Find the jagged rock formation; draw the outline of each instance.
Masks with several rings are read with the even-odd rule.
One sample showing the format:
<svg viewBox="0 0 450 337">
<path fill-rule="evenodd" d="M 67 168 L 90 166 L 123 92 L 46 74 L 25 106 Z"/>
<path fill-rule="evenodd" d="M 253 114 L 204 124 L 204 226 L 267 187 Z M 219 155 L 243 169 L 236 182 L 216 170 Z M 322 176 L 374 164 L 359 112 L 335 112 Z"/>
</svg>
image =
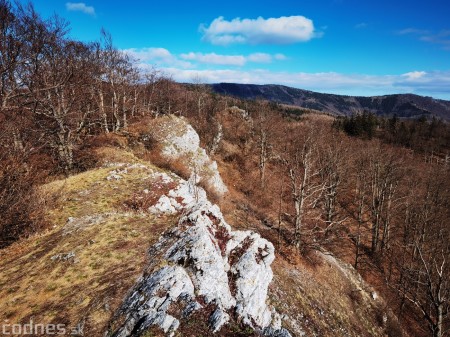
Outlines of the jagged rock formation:
<svg viewBox="0 0 450 337">
<path fill-rule="evenodd" d="M 204 189 L 198 186 L 198 179 L 193 175 L 188 181 L 161 174 L 161 183 L 171 187 L 149 210 L 153 214 L 167 215 L 180 214 L 178 225 L 165 233 L 149 252 L 152 261 L 144 275 L 125 299 L 113 323 L 112 336 L 122 337 L 139 335 L 152 326 L 157 326 L 170 336 L 178 329 L 181 320 L 189 317 L 192 313 L 201 310 L 206 314 L 211 332 L 218 332 L 229 320 L 234 319 L 269 336 L 290 336 L 289 332 L 281 328 L 281 316 L 266 304 L 268 288 L 273 276 L 270 266 L 274 259 L 274 246 L 258 234 L 250 231 L 232 231 L 230 226 L 226 223 L 218 206 L 210 202 Z M 159 120 L 158 141 L 164 144 L 162 151 L 166 156 L 183 157 L 192 169 L 198 166 L 206 165 L 209 173 L 199 179 L 209 179 L 220 193 L 226 191 L 215 164 L 199 146 L 198 134 L 183 119 L 168 117 Z"/>
<path fill-rule="evenodd" d="M 120 337 L 139 335 L 152 325 L 159 326 L 164 332 L 170 335 L 179 327 L 179 319 L 187 317 L 195 311 L 206 309 L 209 314 L 208 320 L 212 332 L 216 332 L 230 320 L 230 315 L 235 315 L 245 324 L 255 329 L 265 330 L 272 335 L 281 333 L 288 337 L 288 332 L 281 328 L 279 315 L 266 304 L 268 286 L 272 279 L 272 272 L 270 265 L 274 259 L 274 246 L 256 233 L 249 231 L 233 231 L 225 221 L 218 207 L 207 200 L 205 191 L 198 187 L 195 194 L 188 182 L 181 180 L 180 184 L 166 195 L 161 197 L 157 204 L 173 205 L 174 200 L 180 207 L 156 207 L 161 212 L 173 213 L 173 208 L 184 214 L 179 220 L 177 227 L 165 233 L 156 245 L 149 250 L 152 260 L 158 264 L 149 266 L 149 271 L 139 282 L 123 303 L 119 315 L 123 322 L 111 336 Z"/>
<path fill-rule="evenodd" d="M 161 155 L 169 159 L 176 160 L 181 160 L 185 162 L 189 169 L 191 177 L 195 184 L 202 182 L 210 186 L 217 194 L 222 195 L 227 192 L 227 188 L 223 182 L 218 171 L 217 163 L 209 158 L 205 150 L 200 145 L 200 139 L 197 133 L 185 118 L 168 115 L 157 118 L 152 122 L 150 132 L 152 137 L 156 140 L 161 147 Z"/>
</svg>

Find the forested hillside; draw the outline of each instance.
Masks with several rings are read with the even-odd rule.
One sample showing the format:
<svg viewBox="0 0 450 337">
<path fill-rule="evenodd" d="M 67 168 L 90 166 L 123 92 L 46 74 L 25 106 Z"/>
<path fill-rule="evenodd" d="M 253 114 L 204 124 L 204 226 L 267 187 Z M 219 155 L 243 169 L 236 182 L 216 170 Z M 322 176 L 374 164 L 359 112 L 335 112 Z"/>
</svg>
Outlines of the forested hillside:
<svg viewBox="0 0 450 337">
<path fill-rule="evenodd" d="M 321 93 L 279 85 L 261 85 L 229 83 L 212 84 L 213 91 L 220 94 L 230 95 L 244 99 L 264 99 L 283 104 L 291 105 L 307 109 L 317 110 L 339 116 L 347 116 L 365 111 L 373 113 L 379 116 L 391 117 L 395 115 L 404 118 L 417 118 L 424 117 L 429 119 L 433 117 L 445 120 L 450 120 L 450 102 L 433 98 L 410 94 L 398 94 L 368 97 L 354 96 L 346 96 L 333 94 Z"/>
</svg>

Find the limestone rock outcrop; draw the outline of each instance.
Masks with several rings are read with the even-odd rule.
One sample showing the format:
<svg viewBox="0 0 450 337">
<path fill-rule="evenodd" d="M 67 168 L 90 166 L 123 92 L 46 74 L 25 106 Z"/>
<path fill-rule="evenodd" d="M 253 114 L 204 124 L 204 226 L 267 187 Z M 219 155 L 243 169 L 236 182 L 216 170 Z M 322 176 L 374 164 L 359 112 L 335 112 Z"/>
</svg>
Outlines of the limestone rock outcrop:
<svg viewBox="0 0 450 337">
<path fill-rule="evenodd" d="M 159 190 L 166 191 L 147 211 L 157 216 L 165 215 L 178 217 L 177 226 L 165 232 L 149 251 L 150 262 L 144 274 L 123 302 L 111 325 L 109 336 L 117 337 L 138 336 L 151 327 L 157 326 L 170 336 L 192 315 L 197 312 L 205 314 L 209 329 L 213 333 L 218 332 L 224 325 L 233 320 L 269 336 L 290 336 L 289 332 L 281 327 L 281 316 L 267 304 L 268 287 L 272 279 L 273 274 L 270 266 L 275 257 L 273 244 L 252 231 L 233 231 L 226 222 L 218 206 L 211 203 L 205 190 L 199 185 L 204 180 L 217 194 L 223 194 L 227 190 L 217 169 L 217 165 L 200 146 L 199 136 L 185 119 L 172 116 L 164 116 L 154 121 L 152 137 L 158 142 L 162 156 L 175 159 L 181 159 L 190 169 L 190 177 L 186 181 L 173 174 L 159 173 L 159 177 L 153 176 L 153 180 L 157 180 Z"/>
<path fill-rule="evenodd" d="M 204 189 L 196 187 L 196 192 L 185 180 L 180 180 L 178 186 L 161 197 L 153 211 L 165 212 L 171 214 L 178 212 L 180 216 L 177 226 L 164 234 L 149 252 L 152 262 L 146 273 L 124 301 L 119 313 L 120 326 L 111 336 L 122 337 L 138 335 L 154 324 L 159 327 L 168 335 L 172 335 L 178 328 L 181 319 L 187 318 L 194 312 L 208 307 L 210 313 L 208 319 L 211 332 L 218 332 L 230 319 L 231 314 L 244 324 L 261 332 L 266 331 L 273 335 L 280 333 L 290 334 L 280 327 L 278 316 L 266 303 L 268 287 L 273 275 L 270 266 L 274 259 L 274 246 L 258 234 L 250 231 L 233 231 L 225 221 L 219 207 L 208 202 Z"/>
<path fill-rule="evenodd" d="M 210 158 L 206 152 L 200 145 L 200 139 L 198 134 L 185 118 L 169 115 L 160 117 L 154 120 L 152 124 L 151 135 L 161 147 L 161 154 L 163 157 L 175 160 L 180 159 L 185 162 L 190 172 L 191 178 L 190 180 L 194 180 L 196 184 L 203 182 L 212 188 L 217 194 L 222 195 L 227 192 L 227 188 L 223 182 L 218 171 L 217 163 Z"/>
</svg>

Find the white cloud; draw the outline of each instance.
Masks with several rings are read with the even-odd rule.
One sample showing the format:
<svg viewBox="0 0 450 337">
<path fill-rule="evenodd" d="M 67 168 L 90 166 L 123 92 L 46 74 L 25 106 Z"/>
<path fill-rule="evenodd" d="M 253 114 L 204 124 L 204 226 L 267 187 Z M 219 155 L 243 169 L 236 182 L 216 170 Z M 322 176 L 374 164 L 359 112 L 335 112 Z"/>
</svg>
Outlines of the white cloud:
<svg viewBox="0 0 450 337">
<path fill-rule="evenodd" d="M 405 28 L 407 29 L 403 29 L 396 32 L 399 36 L 400 35 L 417 34 L 418 35 L 428 34 L 430 32 L 427 30 L 412 28 Z"/>
<path fill-rule="evenodd" d="M 180 57 L 185 60 L 196 61 L 202 63 L 221 65 L 243 66 L 247 62 L 246 58 L 242 55 L 221 55 L 214 53 L 209 53 L 207 54 L 191 52 L 186 54 L 181 54 Z"/>
<path fill-rule="evenodd" d="M 271 63 L 273 58 L 272 55 L 265 53 L 253 53 L 248 56 L 248 60 L 252 62 L 259 63 Z"/>
<path fill-rule="evenodd" d="M 146 61 L 150 61 L 155 59 L 159 59 L 169 61 L 173 60 L 173 56 L 167 49 L 163 48 L 131 48 L 129 49 L 122 50 L 126 53 L 132 57 L 139 60 L 144 62 Z"/>
<path fill-rule="evenodd" d="M 247 56 L 241 55 L 222 55 L 214 53 L 207 53 L 209 54 L 191 52 L 186 54 L 181 54 L 180 57 L 185 60 L 194 61 L 207 64 L 224 65 L 240 66 L 244 66 L 247 62 L 260 63 L 270 63 L 274 60 L 284 60 L 287 58 L 282 54 L 277 54 L 273 55 L 265 53 L 254 53 Z"/>
<path fill-rule="evenodd" d="M 414 71 L 403 74 L 403 75 L 406 79 L 411 81 L 419 79 L 425 76 L 427 73 L 423 71 Z"/>
<path fill-rule="evenodd" d="M 278 53 L 274 55 L 274 58 L 277 60 L 286 60 L 287 58 L 284 54 Z"/>
<path fill-rule="evenodd" d="M 225 55 L 213 53 L 190 52 L 177 55 L 173 54 L 168 50 L 164 48 L 131 48 L 122 50 L 132 58 L 137 61 L 142 65 L 144 64 L 155 63 L 161 66 L 188 68 L 194 68 L 196 63 L 215 65 L 232 66 L 242 67 L 249 62 L 258 63 L 270 63 L 274 60 L 281 61 L 287 58 L 282 54 L 277 54 L 273 55 L 265 53 L 255 53 L 248 55 Z"/>
<path fill-rule="evenodd" d="M 230 21 L 225 20 L 224 17 L 219 17 L 213 20 L 209 26 L 201 25 L 200 30 L 203 34 L 203 40 L 218 45 L 226 45 L 234 43 L 265 44 L 289 44 L 308 41 L 313 38 L 320 36 L 315 31 L 313 21 L 303 16 L 291 16 L 287 17 L 271 18 L 266 19 L 259 17 L 256 19 L 244 19 L 236 18 Z"/>
<path fill-rule="evenodd" d="M 69 11 L 77 11 L 82 12 L 89 15 L 95 16 L 95 10 L 93 6 L 88 6 L 84 3 L 80 2 L 81 3 L 76 3 L 68 2 L 64 5 L 66 5 L 66 9 Z"/>
<path fill-rule="evenodd" d="M 264 84 L 279 84 L 321 92 L 351 95 L 362 95 L 366 96 L 381 95 L 396 93 L 415 93 L 450 100 L 450 71 L 426 71 L 416 70 L 396 75 L 381 75 L 347 74 L 332 72 L 313 73 L 282 71 L 272 71 L 268 69 L 246 69 L 244 66 L 251 62 L 263 64 L 277 60 L 286 60 L 286 56 L 282 54 L 275 54 L 257 53 L 246 55 L 222 55 L 214 53 L 207 53 L 191 52 L 177 55 L 164 48 L 134 48 L 122 50 L 139 61 L 138 67 L 144 70 L 149 70 L 156 66 L 157 70 L 161 71 L 179 82 L 191 82 L 193 78 L 200 78 L 208 83 L 226 82 Z M 201 64 L 215 65 L 212 69 L 202 69 Z"/>
<path fill-rule="evenodd" d="M 439 45 L 445 50 L 450 50 L 450 30 L 433 31 L 413 28 L 408 28 L 395 32 L 399 35 L 410 35 L 414 36 L 419 40 L 425 42 L 434 44 Z"/>
<path fill-rule="evenodd" d="M 168 50 L 164 48 L 132 48 L 121 50 L 126 53 L 131 57 L 139 62 L 141 67 L 146 67 L 145 64 L 154 63 L 158 65 L 158 66 L 171 64 L 169 65 L 177 67 L 187 68 L 194 67 L 191 63 L 179 59 Z"/>
</svg>

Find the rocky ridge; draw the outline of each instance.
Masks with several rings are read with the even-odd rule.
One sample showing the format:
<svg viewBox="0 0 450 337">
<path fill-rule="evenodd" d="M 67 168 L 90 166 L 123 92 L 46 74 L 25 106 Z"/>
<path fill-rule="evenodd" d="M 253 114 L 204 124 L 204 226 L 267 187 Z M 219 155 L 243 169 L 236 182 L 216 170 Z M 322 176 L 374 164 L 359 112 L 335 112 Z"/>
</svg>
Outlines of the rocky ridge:
<svg viewBox="0 0 450 337">
<path fill-rule="evenodd" d="M 275 258 L 273 244 L 251 231 L 233 231 L 224 219 L 219 207 L 208 200 L 206 191 L 197 185 L 198 179 L 193 175 L 188 181 L 165 175 L 161 181 L 169 186 L 174 186 L 148 210 L 156 215 L 178 214 L 180 218 L 176 227 L 164 233 L 156 244 L 149 249 L 150 261 L 147 271 L 128 294 L 111 325 L 110 336 L 119 337 L 140 335 L 151 326 L 158 326 L 169 336 L 173 335 L 180 325 L 180 320 L 188 318 L 195 312 L 200 311 L 207 316 L 209 326 L 212 332 L 217 332 L 230 320 L 234 319 L 251 328 L 269 336 L 290 336 L 289 332 L 281 327 L 281 316 L 267 304 L 268 287 L 273 275 L 270 265 Z M 223 193 L 226 189 L 214 164 L 199 146 L 198 136 L 192 128 L 182 120 L 178 119 L 174 124 L 183 123 L 185 132 L 180 134 L 180 128 L 176 128 L 177 136 L 171 136 L 170 128 L 166 126 L 163 139 L 182 139 L 162 148 L 165 156 L 177 156 L 181 153 L 191 153 L 189 165 L 197 165 L 200 161 L 208 165 L 209 179 L 213 180 L 218 193 Z"/>
</svg>

